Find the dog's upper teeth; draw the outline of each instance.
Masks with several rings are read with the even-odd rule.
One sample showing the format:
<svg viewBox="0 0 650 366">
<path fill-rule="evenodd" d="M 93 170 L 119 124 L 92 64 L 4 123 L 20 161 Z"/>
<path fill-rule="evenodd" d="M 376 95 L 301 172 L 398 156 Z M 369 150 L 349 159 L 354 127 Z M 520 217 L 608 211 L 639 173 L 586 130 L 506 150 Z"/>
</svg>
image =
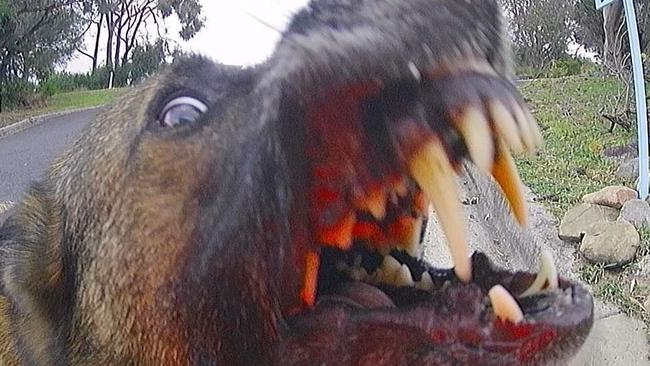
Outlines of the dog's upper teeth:
<svg viewBox="0 0 650 366">
<path fill-rule="evenodd" d="M 515 217 L 520 225 L 524 226 L 527 222 L 527 218 L 528 214 L 523 193 L 523 185 L 520 178 L 512 156 L 501 139 L 497 139 L 497 147 L 494 164 L 492 168 L 492 175 L 501 188 L 505 197 L 508 201 Z"/>
<path fill-rule="evenodd" d="M 528 289 L 521 294 L 522 297 L 536 294 L 544 290 L 553 290 L 559 288 L 559 280 L 557 270 L 551 253 L 547 250 L 541 250 L 539 261 L 540 263 L 540 268 L 534 281 Z"/>
<path fill-rule="evenodd" d="M 413 155 L 409 162 L 409 169 L 412 176 L 432 203 L 435 210 L 438 214 L 438 218 L 447 240 L 454 266 L 454 270 L 458 278 L 465 282 L 469 282 L 472 277 L 468 246 L 466 240 L 463 215 L 456 188 L 454 170 L 441 143 L 434 138 Z"/>
<path fill-rule="evenodd" d="M 505 288 L 500 285 L 493 286 L 488 293 L 489 298 L 493 309 L 496 316 L 502 320 L 511 322 L 516 324 L 522 321 L 524 317 L 521 309 L 513 297 Z"/>
<path fill-rule="evenodd" d="M 472 162 L 484 172 L 488 172 L 492 166 L 494 155 L 494 150 L 492 134 L 488 121 L 483 112 L 475 108 L 470 107 L 464 113 L 462 117 L 458 122 L 458 129 L 463 137 Z"/>
</svg>

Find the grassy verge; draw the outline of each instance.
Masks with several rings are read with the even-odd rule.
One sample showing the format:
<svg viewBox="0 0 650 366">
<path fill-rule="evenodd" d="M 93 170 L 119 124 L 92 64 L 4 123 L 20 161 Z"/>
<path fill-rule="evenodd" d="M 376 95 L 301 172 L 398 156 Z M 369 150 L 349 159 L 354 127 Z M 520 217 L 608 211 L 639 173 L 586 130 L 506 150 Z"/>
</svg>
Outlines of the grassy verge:
<svg viewBox="0 0 650 366">
<path fill-rule="evenodd" d="M 76 91 L 72 92 L 56 94 L 46 100 L 47 107 L 25 110 L 18 110 L 0 113 L 0 128 L 7 126 L 29 117 L 49 113 L 81 108 L 97 106 L 112 102 L 117 98 L 126 92 L 129 88 L 118 88 L 114 89 Z"/>
<path fill-rule="evenodd" d="M 619 90 L 619 85 L 612 79 L 578 76 L 558 79 L 542 79 L 523 82 L 520 87 L 542 129 L 545 140 L 545 148 L 535 158 L 520 158 L 517 162 L 523 180 L 541 199 L 542 203 L 557 217 L 561 218 L 568 208 L 580 201 L 582 196 L 608 185 L 627 183 L 614 176 L 615 164 L 602 157 L 602 150 L 607 147 L 627 144 L 633 137 L 634 131 L 626 131 L 619 127 L 610 133 L 600 115 L 603 111 L 611 113 L 613 101 Z M 626 313 L 643 320 L 646 324 L 646 330 L 650 330 L 650 315 L 643 307 L 643 302 L 650 294 L 650 284 L 638 284 L 632 274 L 642 256 L 650 255 L 650 231 L 641 231 L 642 247 L 637 256 L 637 261 L 615 271 L 609 270 L 600 265 L 594 265 L 583 262 L 578 270 L 581 279 L 590 284 L 596 296 L 617 305 Z"/>
</svg>

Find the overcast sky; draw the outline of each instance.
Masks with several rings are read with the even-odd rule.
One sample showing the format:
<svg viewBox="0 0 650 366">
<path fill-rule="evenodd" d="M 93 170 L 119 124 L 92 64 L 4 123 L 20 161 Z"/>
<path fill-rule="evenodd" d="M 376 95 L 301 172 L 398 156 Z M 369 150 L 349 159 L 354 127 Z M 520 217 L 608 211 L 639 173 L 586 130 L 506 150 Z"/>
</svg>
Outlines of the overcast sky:
<svg viewBox="0 0 650 366">
<path fill-rule="evenodd" d="M 307 0 L 277 0 L 273 1 L 263 0 L 200 0 L 203 7 L 202 15 L 206 18 L 205 27 L 188 42 L 178 42 L 182 49 L 206 55 L 227 64 L 251 65 L 264 60 L 270 53 L 279 37 L 279 32 L 273 29 L 283 30 L 286 26 L 287 20 L 298 10 L 307 3 Z M 65 68 L 72 72 L 82 72 L 89 71 L 91 67 L 90 59 L 81 55 L 77 55 Z M 169 23 L 169 35 L 173 38 L 178 39 L 178 25 L 175 19 Z"/>
</svg>

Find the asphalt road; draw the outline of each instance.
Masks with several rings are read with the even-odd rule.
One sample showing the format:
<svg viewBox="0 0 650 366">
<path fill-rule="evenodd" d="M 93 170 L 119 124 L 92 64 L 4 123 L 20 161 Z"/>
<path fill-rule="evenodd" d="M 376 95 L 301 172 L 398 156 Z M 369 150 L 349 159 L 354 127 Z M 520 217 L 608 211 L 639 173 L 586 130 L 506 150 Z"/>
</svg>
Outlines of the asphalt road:
<svg viewBox="0 0 650 366">
<path fill-rule="evenodd" d="M 20 199 L 23 192 L 31 182 L 39 177 L 51 161 L 63 152 L 74 140 L 77 135 L 95 116 L 101 109 L 87 110 L 50 118 L 38 125 L 23 131 L 0 139 L 0 201 L 16 201 Z"/>
</svg>

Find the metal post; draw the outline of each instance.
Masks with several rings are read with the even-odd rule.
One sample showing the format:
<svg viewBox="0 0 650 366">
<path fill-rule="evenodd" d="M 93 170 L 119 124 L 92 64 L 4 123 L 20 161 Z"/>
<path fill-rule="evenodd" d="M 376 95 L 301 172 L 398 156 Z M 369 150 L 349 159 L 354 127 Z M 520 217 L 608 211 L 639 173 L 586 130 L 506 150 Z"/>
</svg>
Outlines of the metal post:
<svg viewBox="0 0 650 366">
<path fill-rule="evenodd" d="M 639 173 L 639 179 L 637 189 L 640 198 L 645 200 L 648 196 L 649 190 L 648 134 L 646 96 L 643 69 L 638 34 L 635 10 L 634 5 L 632 0 L 623 0 L 627 25 L 634 79 L 636 102 L 636 111 L 638 127 Z"/>
</svg>

